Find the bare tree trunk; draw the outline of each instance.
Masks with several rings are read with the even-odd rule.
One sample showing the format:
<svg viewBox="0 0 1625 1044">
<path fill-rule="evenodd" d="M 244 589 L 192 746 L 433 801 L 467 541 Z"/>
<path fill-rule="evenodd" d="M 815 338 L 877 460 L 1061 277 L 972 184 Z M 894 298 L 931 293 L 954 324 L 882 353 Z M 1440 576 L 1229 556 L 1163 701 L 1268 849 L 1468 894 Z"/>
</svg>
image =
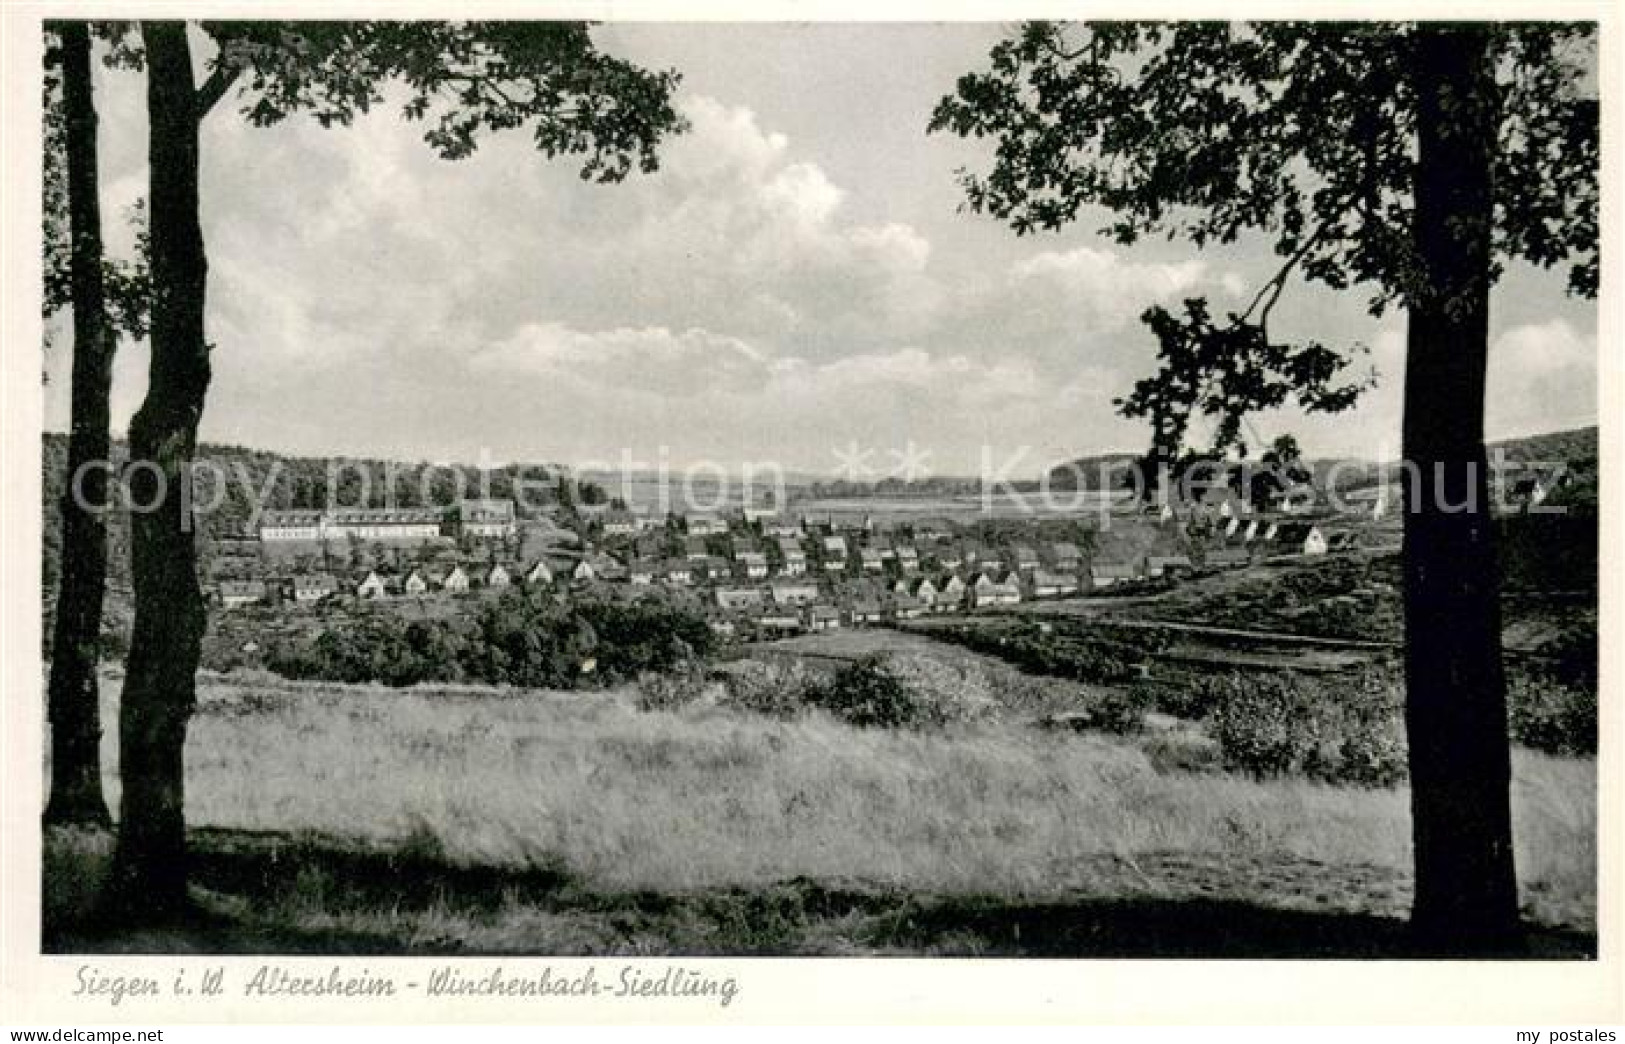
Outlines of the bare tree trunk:
<svg viewBox="0 0 1625 1044">
<path fill-rule="evenodd" d="M 97 675 L 107 564 L 107 469 L 110 453 L 109 406 L 115 335 L 106 311 L 98 185 L 97 115 L 92 94 L 90 33 L 87 22 L 64 22 L 56 27 L 61 43 L 73 325 L 73 356 L 67 481 L 62 499 L 62 566 L 55 612 L 47 708 L 51 729 L 51 782 L 44 816 L 46 823 L 108 825 L 111 821 L 102 791 L 100 757 L 101 731 Z"/>
<path fill-rule="evenodd" d="M 1421 29 L 1416 57 L 1418 120 L 1415 244 L 1424 285 L 1418 287 L 1409 312 L 1404 430 L 1406 460 L 1405 585 L 1407 713 L 1415 864 L 1414 926 L 1420 945 L 1435 953 L 1474 954 L 1508 951 L 1518 945 L 1520 930 L 1510 824 L 1510 766 L 1498 575 L 1483 436 L 1491 257 L 1493 158 L 1498 129 L 1488 27 L 1459 25 Z"/>
<path fill-rule="evenodd" d="M 132 496 L 132 560 L 136 613 L 120 712 L 122 801 L 114 868 L 109 894 L 109 914 L 163 921 L 187 910 L 183 756 L 187 724 L 195 704 L 195 676 L 206 618 L 196 572 L 196 551 L 187 483 L 211 370 L 203 331 L 207 268 L 198 210 L 198 110 L 185 25 L 178 22 L 144 22 L 142 27 L 148 82 L 152 306 L 151 359 L 147 397 L 131 422 L 129 484 Z"/>
</svg>

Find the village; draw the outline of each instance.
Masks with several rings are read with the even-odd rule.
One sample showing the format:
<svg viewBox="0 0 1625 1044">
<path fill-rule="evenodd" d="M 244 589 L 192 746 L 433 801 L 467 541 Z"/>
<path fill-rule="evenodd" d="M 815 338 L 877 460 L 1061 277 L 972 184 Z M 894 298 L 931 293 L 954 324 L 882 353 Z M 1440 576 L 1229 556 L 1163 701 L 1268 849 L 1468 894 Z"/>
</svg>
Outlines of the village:
<svg viewBox="0 0 1625 1044">
<path fill-rule="evenodd" d="M 473 497 L 442 509 L 267 511 L 259 519 L 254 541 L 238 541 L 233 555 L 217 557 L 214 599 L 225 612 L 258 605 L 316 606 L 354 600 L 451 609 L 459 597 L 480 597 L 518 587 L 547 589 L 568 597 L 632 601 L 658 598 L 703 617 L 719 639 L 745 641 L 908 621 L 923 617 L 1090 594 L 1121 594 L 1165 588 L 1188 576 L 1240 568 L 1267 557 L 1324 555 L 1355 548 L 1359 534 L 1291 503 L 1260 511 L 1238 497 L 1220 495 L 1197 502 L 1133 507 L 1106 521 L 1107 528 L 1137 534 L 1134 541 L 1099 540 L 1098 520 L 1080 518 L 1067 523 L 1003 520 L 992 535 L 974 520 L 933 515 L 750 509 L 659 516 L 612 506 L 519 519 L 513 501 Z M 1367 516 L 1382 516 L 1375 501 Z"/>
</svg>

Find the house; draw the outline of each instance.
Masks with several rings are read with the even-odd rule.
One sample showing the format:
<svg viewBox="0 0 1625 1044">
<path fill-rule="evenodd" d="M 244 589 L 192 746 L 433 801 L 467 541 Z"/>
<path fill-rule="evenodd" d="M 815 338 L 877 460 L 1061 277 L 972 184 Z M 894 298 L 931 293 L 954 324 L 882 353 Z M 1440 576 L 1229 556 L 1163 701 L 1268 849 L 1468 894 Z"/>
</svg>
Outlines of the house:
<svg viewBox="0 0 1625 1044">
<path fill-rule="evenodd" d="M 1032 593 L 1035 598 L 1051 597 L 1076 593 L 1077 585 L 1074 577 L 1055 573 L 1040 569 L 1033 572 L 1031 580 Z"/>
<path fill-rule="evenodd" d="M 881 623 L 882 619 L 882 613 L 879 603 L 873 600 L 864 599 L 853 603 L 850 613 L 851 621 L 854 626 L 858 626 Z"/>
<path fill-rule="evenodd" d="M 783 518 L 777 518 L 770 522 L 764 523 L 763 532 L 770 537 L 793 540 L 799 543 L 803 531 L 800 521 Z"/>
<path fill-rule="evenodd" d="M 691 576 L 695 579 L 705 578 L 711 581 L 725 580 L 732 576 L 731 564 L 725 559 L 719 556 L 708 555 L 700 559 L 688 559 L 692 571 Z"/>
<path fill-rule="evenodd" d="M 975 607 L 1018 604 L 1021 600 L 1021 592 L 1019 583 L 1013 574 L 998 578 L 988 573 L 982 573 L 971 586 L 971 594 Z"/>
<path fill-rule="evenodd" d="M 730 541 L 730 553 L 737 559 L 742 553 L 754 552 L 758 550 L 756 542 L 753 538 L 746 536 L 733 536 Z"/>
<path fill-rule="evenodd" d="M 804 606 L 813 604 L 818 600 L 819 594 L 817 585 L 812 583 L 794 584 L 780 584 L 771 585 L 772 600 L 775 604 L 783 606 Z"/>
<path fill-rule="evenodd" d="M 767 577 L 769 570 L 767 559 L 764 553 L 757 551 L 746 551 L 736 555 L 736 559 L 739 563 L 746 577 L 753 579 L 761 579 Z"/>
<path fill-rule="evenodd" d="M 481 539 L 505 539 L 513 536 L 516 531 L 515 509 L 512 499 L 482 498 L 463 498 L 454 509 L 456 530 L 459 535 Z"/>
<path fill-rule="evenodd" d="M 919 569 L 919 552 L 911 545 L 899 545 L 895 550 L 896 559 L 901 570 L 905 572 L 913 572 Z"/>
<path fill-rule="evenodd" d="M 1146 576 L 1156 578 L 1166 576 L 1175 576 L 1192 572 L 1194 568 L 1192 561 L 1187 555 L 1166 555 L 1164 556 L 1148 556 L 1146 560 Z"/>
<path fill-rule="evenodd" d="M 916 539 L 924 541 L 938 540 L 951 537 L 954 531 L 952 524 L 947 519 L 934 517 L 928 517 L 915 520 L 911 527 Z"/>
<path fill-rule="evenodd" d="M 643 527 L 640 519 L 629 511 L 621 510 L 612 510 L 605 513 L 601 520 L 602 532 L 607 536 L 623 536 L 636 535 Z"/>
<path fill-rule="evenodd" d="M 1051 545 L 1051 556 L 1056 570 L 1064 572 L 1074 572 L 1081 568 L 1082 562 L 1082 553 L 1075 543 L 1069 542 L 1056 542 Z"/>
<path fill-rule="evenodd" d="M 1035 570 L 1040 566 L 1039 557 L 1033 548 L 1023 545 L 1017 545 L 1011 549 L 1010 557 L 1016 569 L 1023 572 Z"/>
<path fill-rule="evenodd" d="M 934 608 L 940 594 L 938 589 L 930 578 L 922 578 L 909 585 L 906 593 L 917 599 L 928 608 Z"/>
<path fill-rule="evenodd" d="M 1328 535 L 1326 539 L 1328 550 L 1332 552 L 1343 552 L 1355 550 L 1359 545 L 1359 535 L 1352 531 L 1340 531 Z"/>
<path fill-rule="evenodd" d="M 827 527 L 832 531 L 854 531 L 869 532 L 875 527 L 872 518 L 869 514 L 861 512 L 830 512 L 827 518 Z"/>
<path fill-rule="evenodd" d="M 1204 560 L 1206 566 L 1213 569 L 1224 568 L 1237 568 L 1246 566 L 1250 561 L 1250 556 L 1247 551 L 1237 548 L 1227 548 L 1208 551 Z"/>
<path fill-rule="evenodd" d="M 1241 543 L 1246 544 L 1257 538 L 1259 531 L 1259 524 L 1256 519 L 1250 520 L 1241 532 L 1239 539 Z"/>
<path fill-rule="evenodd" d="M 461 565 L 453 565 L 449 572 L 438 577 L 434 585 L 441 590 L 453 593 L 459 593 L 468 591 L 470 586 L 470 578 Z"/>
<path fill-rule="evenodd" d="M 805 574 L 807 570 L 807 555 L 801 548 L 799 541 L 791 539 L 780 540 L 779 551 L 783 561 L 780 574 L 788 576 L 800 576 Z"/>
<path fill-rule="evenodd" d="M 383 576 L 375 571 L 369 571 L 364 579 L 357 585 L 356 596 L 361 599 L 382 599 L 389 597 L 389 585 Z"/>
<path fill-rule="evenodd" d="M 591 564 L 591 569 L 597 578 L 606 581 L 624 581 L 628 578 L 627 569 L 618 559 L 606 553 L 599 552 L 587 557 Z"/>
<path fill-rule="evenodd" d="M 892 603 L 891 610 L 894 619 L 909 620 L 918 618 L 926 613 L 927 607 L 918 599 L 912 596 L 905 595 L 895 598 Z"/>
<path fill-rule="evenodd" d="M 1224 537 L 1229 538 L 1234 537 L 1240 527 L 1240 519 L 1236 517 L 1230 517 L 1224 529 Z"/>
<path fill-rule="evenodd" d="M 243 581 L 225 580 L 218 585 L 218 595 L 223 608 L 230 609 L 266 602 L 268 592 L 264 582 L 252 580 Z"/>
<path fill-rule="evenodd" d="M 1090 583 L 1093 588 L 1098 589 L 1110 587 L 1120 583 L 1133 581 L 1138 578 L 1138 571 L 1132 564 L 1120 563 L 1095 563 L 1090 566 Z"/>
<path fill-rule="evenodd" d="M 293 580 L 293 595 L 296 602 L 309 604 L 326 599 L 337 593 L 338 585 L 331 576 L 325 574 L 297 575 Z"/>
<path fill-rule="evenodd" d="M 420 596 L 426 594 L 429 589 L 429 583 L 421 571 L 414 569 L 406 578 L 402 586 L 404 593 L 410 596 Z"/>
<path fill-rule="evenodd" d="M 757 626 L 766 632 L 800 632 L 803 628 L 803 621 L 799 609 L 782 607 L 771 607 L 763 610 L 756 618 Z"/>
<path fill-rule="evenodd" d="M 841 628 L 840 613 L 835 607 L 827 605 L 813 605 L 807 609 L 807 621 L 809 628 L 813 631 L 824 631 L 835 630 Z"/>
<path fill-rule="evenodd" d="M 493 563 L 483 576 L 483 583 L 485 587 L 495 589 L 508 588 L 511 584 L 511 576 L 505 567 L 499 563 Z"/>
<path fill-rule="evenodd" d="M 847 544 L 844 536 L 834 535 L 823 538 L 823 548 L 825 560 L 824 567 L 826 571 L 843 571 L 846 566 Z"/>
<path fill-rule="evenodd" d="M 640 586 L 652 585 L 657 572 L 656 564 L 652 561 L 647 559 L 636 559 L 627 567 L 629 580 L 632 584 Z"/>
<path fill-rule="evenodd" d="M 695 514 L 687 517 L 687 531 L 690 536 L 698 536 L 702 537 L 727 534 L 728 528 L 726 521 L 715 514 Z"/>
<path fill-rule="evenodd" d="M 1278 523 L 1271 521 L 1265 531 L 1261 534 L 1260 539 L 1266 542 L 1272 542 L 1276 540 L 1280 528 Z"/>
<path fill-rule="evenodd" d="M 762 607 L 764 601 L 762 590 L 754 588 L 717 588 L 714 593 L 717 607 L 723 611 L 736 612 Z"/>
<path fill-rule="evenodd" d="M 685 559 L 667 559 L 658 566 L 658 574 L 669 584 L 679 586 L 687 586 L 693 583 L 694 579 L 693 564 Z"/>
<path fill-rule="evenodd" d="M 551 584 L 554 578 L 552 570 L 544 559 L 538 559 L 523 576 L 523 581 L 528 585 L 538 585 Z"/>
<path fill-rule="evenodd" d="M 878 548 L 866 547 L 859 551 L 862 569 L 866 572 L 881 572 L 884 568 L 884 557 Z"/>
<path fill-rule="evenodd" d="M 723 638 L 733 638 L 737 630 L 734 620 L 727 616 L 716 613 L 707 613 L 706 617 L 707 623 L 713 633 Z"/>
<path fill-rule="evenodd" d="M 1327 539 L 1317 525 L 1305 522 L 1285 522 L 1275 527 L 1275 532 L 1272 542 L 1272 548 L 1282 553 L 1310 555 L 1321 555 L 1326 553 L 1328 549 Z"/>
</svg>

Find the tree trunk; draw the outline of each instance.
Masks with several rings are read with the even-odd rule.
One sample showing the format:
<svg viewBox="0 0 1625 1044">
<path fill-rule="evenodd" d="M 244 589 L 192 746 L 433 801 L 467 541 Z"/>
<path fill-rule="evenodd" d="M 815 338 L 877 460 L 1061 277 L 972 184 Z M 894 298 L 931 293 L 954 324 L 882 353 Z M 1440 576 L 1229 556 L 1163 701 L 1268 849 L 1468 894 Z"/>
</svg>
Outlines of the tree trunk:
<svg viewBox="0 0 1625 1044">
<path fill-rule="evenodd" d="M 187 723 L 195 703 L 195 676 L 206 618 L 198 580 L 188 481 L 211 368 L 203 328 L 207 268 L 198 210 L 198 114 L 189 47 L 183 22 L 144 22 L 142 28 L 148 79 L 152 310 L 149 392 L 130 426 L 130 473 L 135 617 L 120 714 L 122 796 L 118 840 L 109 894 L 109 913 L 163 921 L 187 910 L 183 754 Z"/>
<path fill-rule="evenodd" d="M 87 22 L 65 22 L 56 27 L 61 43 L 73 328 L 73 352 L 67 482 L 62 499 L 61 573 L 56 604 L 47 706 L 51 735 L 51 788 L 44 816 L 47 824 L 109 825 L 110 819 L 102 790 L 99 752 L 101 735 L 97 675 L 107 563 L 107 469 L 110 453 L 109 406 L 115 334 L 106 312 L 98 183 L 97 116 L 92 95 L 90 34 Z"/>
<path fill-rule="evenodd" d="M 1515 950 L 1520 934 L 1510 823 L 1510 762 L 1501 639 L 1498 566 L 1491 515 L 1483 432 L 1491 253 L 1493 161 L 1498 119 L 1487 28 L 1459 25 L 1419 29 L 1415 69 L 1418 104 L 1414 242 L 1421 276 L 1410 303 L 1403 438 L 1407 465 L 1405 531 L 1406 684 L 1415 868 L 1413 924 L 1420 945 L 1432 953 L 1470 955 Z"/>
</svg>

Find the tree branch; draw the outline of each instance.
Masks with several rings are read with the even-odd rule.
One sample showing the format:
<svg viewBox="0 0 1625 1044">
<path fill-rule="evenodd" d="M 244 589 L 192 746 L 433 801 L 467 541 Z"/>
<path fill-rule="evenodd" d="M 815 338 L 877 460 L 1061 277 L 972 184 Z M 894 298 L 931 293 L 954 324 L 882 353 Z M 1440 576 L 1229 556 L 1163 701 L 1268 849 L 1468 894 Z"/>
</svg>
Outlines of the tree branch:
<svg viewBox="0 0 1625 1044">
<path fill-rule="evenodd" d="M 197 111 L 200 121 L 216 105 L 240 76 L 241 68 L 232 63 L 223 62 L 216 65 L 208 78 L 197 90 Z"/>
</svg>

